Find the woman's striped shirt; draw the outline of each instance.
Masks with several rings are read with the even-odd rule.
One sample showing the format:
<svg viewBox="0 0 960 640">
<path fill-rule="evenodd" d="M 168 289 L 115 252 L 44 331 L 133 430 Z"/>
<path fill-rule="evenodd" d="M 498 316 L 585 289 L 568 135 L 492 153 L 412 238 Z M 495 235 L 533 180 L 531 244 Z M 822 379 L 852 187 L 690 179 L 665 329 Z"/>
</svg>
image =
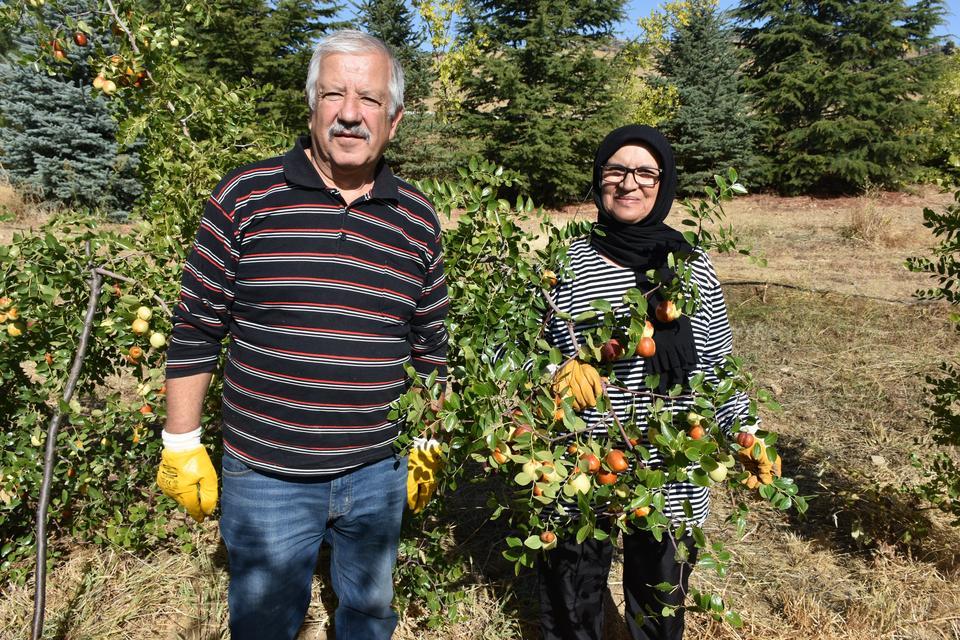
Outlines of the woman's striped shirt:
<svg viewBox="0 0 960 640">
<path fill-rule="evenodd" d="M 628 313 L 622 299 L 626 291 L 636 287 L 634 270 L 609 263 L 590 245 L 587 238 L 572 241 L 568 254 L 572 278 L 561 282 L 551 292 L 559 309 L 574 316 L 591 310 L 590 301 L 601 299 L 610 303 L 618 313 Z M 701 253 L 692 263 L 692 282 L 698 286 L 701 304 L 691 321 L 698 357 L 697 371 L 705 373 L 708 380 L 717 381 L 713 370 L 732 350 L 732 336 L 720 285 L 713 267 L 707 255 Z M 701 525 L 709 511 L 708 489 L 688 482 L 672 482 L 665 486 L 666 516 L 675 522 L 685 521 Z M 622 358 L 613 364 L 614 374 L 624 388 L 645 391 L 644 379 L 649 373 L 644 358 L 635 356 Z M 626 421 L 635 409 L 637 426 L 645 434 L 648 411 L 645 402 L 624 391 L 611 389 L 609 394 L 612 407 L 621 421 Z M 565 322 L 554 316 L 547 327 L 547 340 L 569 357 L 576 353 Z M 749 399 L 741 394 L 719 409 L 717 418 L 721 426 L 728 430 L 738 416 L 746 417 Z M 597 411 L 591 408 L 580 414 L 596 438 L 607 438 L 607 430 Z M 582 333 L 596 323 L 592 322 L 575 325 L 575 332 L 582 340 Z M 672 406 L 679 411 L 690 407 L 689 400 L 676 400 Z M 653 465 L 663 462 L 655 447 L 651 447 Z M 692 519 L 684 516 L 684 504 L 688 500 L 692 511 Z"/>
</svg>

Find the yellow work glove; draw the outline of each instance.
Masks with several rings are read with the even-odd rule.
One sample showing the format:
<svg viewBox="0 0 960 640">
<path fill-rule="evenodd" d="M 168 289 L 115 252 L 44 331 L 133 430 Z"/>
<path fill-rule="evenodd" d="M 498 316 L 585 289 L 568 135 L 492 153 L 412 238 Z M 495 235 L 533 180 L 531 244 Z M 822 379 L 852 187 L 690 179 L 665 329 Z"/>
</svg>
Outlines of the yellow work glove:
<svg viewBox="0 0 960 640">
<path fill-rule="evenodd" d="M 602 385 L 600 376 L 596 369 L 589 364 L 574 359 L 569 361 L 558 370 L 551 387 L 555 395 L 563 399 L 572 398 L 573 409 L 578 412 L 586 408 L 596 406 L 597 400 L 602 394 Z"/>
<path fill-rule="evenodd" d="M 201 446 L 184 451 L 172 451 L 164 448 L 157 476 L 157 483 L 164 493 L 183 506 L 191 517 L 198 522 L 202 522 L 205 517 L 211 514 L 216 506 L 218 495 L 218 482 L 216 473 L 205 448 Z"/>
<path fill-rule="evenodd" d="M 741 449 L 738 453 L 738 457 L 749 475 L 741 482 L 751 489 L 755 489 L 761 484 L 767 485 L 772 483 L 775 476 L 780 478 L 782 471 L 782 463 L 779 455 L 772 461 L 768 458 L 767 450 L 763 442 L 758 439 L 752 447 Z M 754 452 L 759 448 L 759 453 Z"/>
<path fill-rule="evenodd" d="M 437 474 L 443 467 L 444 463 L 440 443 L 433 439 L 416 438 L 409 454 L 408 461 L 407 490 L 407 504 L 414 513 L 418 513 L 426 507 L 437 487 Z"/>
</svg>

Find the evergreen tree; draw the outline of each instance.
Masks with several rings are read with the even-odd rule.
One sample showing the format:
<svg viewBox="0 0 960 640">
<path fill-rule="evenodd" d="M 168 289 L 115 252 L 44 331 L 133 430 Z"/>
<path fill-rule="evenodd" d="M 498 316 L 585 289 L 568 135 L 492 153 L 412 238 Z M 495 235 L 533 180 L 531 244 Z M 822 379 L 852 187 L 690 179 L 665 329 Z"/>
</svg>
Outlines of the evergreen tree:
<svg viewBox="0 0 960 640">
<path fill-rule="evenodd" d="M 633 69 L 617 63 L 611 29 L 623 16 L 624 0 L 572 0 L 566 3 L 547 0 L 472 0 L 466 17 L 465 32 L 486 44 L 476 70 L 466 78 L 462 125 L 467 134 L 482 140 L 487 158 L 521 172 L 529 182 L 522 186 L 541 202 L 560 203 L 583 197 L 590 183 L 591 161 L 598 143 L 609 130 L 624 123 L 628 111 L 619 91 Z"/>
<path fill-rule="evenodd" d="M 404 118 L 393 141 L 385 153 L 393 171 L 407 179 L 415 178 L 436 177 L 450 172 L 439 167 L 438 160 L 449 152 L 440 144 L 449 142 L 442 133 L 450 128 L 436 121 L 433 114 L 428 111 L 426 101 L 429 96 L 432 76 L 427 55 L 420 48 L 424 41 L 424 35 L 415 27 L 412 13 L 403 0 L 365 0 L 357 5 L 359 29 L 379 38 L 391 48 L 404 68 L 406 83 L 404 99 L 405 107 Z"/>
<path fill-rule="evenodd" d="M 928 112 L 924 97 L 937 71 L 938 57 L 923 53 L 937 40 L 931 35 L 943 13 L 941 0 L 921 0 L 910 6 L 903 0 L 827 0 L 819 2 L 789 2 L 785 0 L 745 0 L 734 14 L 741 22 L 740 37 L 750 56 L 745 85 L 752 95 L 760 127 L 757 144 L 764 155 L 763 178 L 767 185 L 787 194 L 810 191 L 853 192 L 869 183 L 896 186 L 913 175 L 923 146 L 917 132 Z"/>
<path fill-rule="evenodd" d="M 0 116 L 5 124 L 0 130 L 0 161 L 12 183 L 20 188 L 39 192 L 44 199 L 68 206 L 83 206 L 101 210 L 115 219 L 125 218 L 141 189 L 136 179 L 137 155 L 133 150 L 121 150 L 116 141 L 117 127 L 102 97 L 91 97 L 88 88 L 37 72 L 30 68 L 5 64 L 0 66 Z"/>
<path fill-rule="evenodd" d="M 712 176 L 734 166 L 747 182 L 753 162 L 751 127 L 744 98 L 740 92 L 739 61 L 730 33 L 711 0 L 694 0 L 690 5 L 690 12 L 686 20 L 679 23 L 671 36 L 668 49 L 658 57 L 657 66 L 665 81 L 678 89 L 678 110 L 668 119 L 659 125 L 672 143 L 677 158 L 680 193 L 691 193 L 712 182 Z"/>
<path fill-rule="evenodd" d="M 142 190 L 137 177 L 138 158 L 137 147 L 121 148 L 116 139 L 118 126 L 99 90 L 91 93 L 91 82 L 97 71 L 86 61 L 85 50 L 72 46 L 71 34 L 62 32 L 62 14 L 46 6 L 43 12 L 30 14 L 30 21 L 38 15 L 54 30 L 71 61 L 59 75 L 47 75 L 20 61 L 37 55 L 37 42 L 21 33 L 12 34 L 4 61 L 0 66 L 0 166 L 15 187 L 39 193 L 45 200 L 68 206 L 78 206 L 98 209 L 114 219 L 125 219 Z M 101 8 L 96 0 L 61 0 L 60 10 L 80 20 Z M 97 46 L 108 53 L 111 49 L 110 34 L 88 34 L 89 47 Z"/>
<path fill-rule="evenodd" d="M 294 131 L 305 130 L 308 119 L 309 110 L 305 100 L 304 88 L 314 41 L 328 30 L 344 24 L 331 22 L 340 7 L 336 3 L 310 0 L 210 0 L 189 24 L 185 39 L 192 44 L 192 52 L 185 62 L 194 73 L 213 76 L 229 84 L 237 84 L 246 81 L 261 85 L 270 83 L 274 88 L 272 99 L 258 106 L 265 117 Z"/>
</svg>

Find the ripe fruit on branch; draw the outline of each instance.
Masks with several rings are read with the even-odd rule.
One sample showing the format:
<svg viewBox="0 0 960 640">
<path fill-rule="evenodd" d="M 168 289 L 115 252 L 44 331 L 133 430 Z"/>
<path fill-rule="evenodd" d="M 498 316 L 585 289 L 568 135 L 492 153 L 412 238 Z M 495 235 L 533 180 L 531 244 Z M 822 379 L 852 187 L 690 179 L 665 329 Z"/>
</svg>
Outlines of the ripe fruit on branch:
<svg viewBox="0 0 960 640">
<path fill-rule="evenodd" d="M 138 335 L 142 335 L 146 333 L 149 329 L 149 324 L 147 321 L 140 318 L 136 318 L 132 323 L 131 328 L 133 332 Z"/>
<path fill-rule="evenodd" d="M 618 474 L 613 472 L 609 472 L 602 469 L 597 475 L 597 482 L 601 485 L 611 485 L 616 483 L 618 478 Z"/>
<path fill-rule="evenodd" d="M 50 43 L 54 52 L 63 52 L 63 47 L 62 43 L 58 40 L 54 40 Z"/>
<path fill-rule="evenodd" d="M 48 352 L 44 355 L 44 359 L 48 366 L 52 365 L 53 363 L 53 359 L 52 355 Z"/>
<path fill-rule="evenodd" d="M 151 415 L 153 412 L 152 408 L 150 405 L 144 404 L 139 410 L 141 414 L 146 415 L 144 416 Z"/>
<path fill-rule="evenodd" d="M 644 329 L 642 333 L 642 338 L 652 338 L 654 334 L 654 327 L 652 323 L 646 319 Z"/>
<path fill-rule="evenodd" d="M 20 316 L 19 311 L 17 307 L 12 307 L 6 312 L 7 319 L 13 321 L 18 320 Z"/>
<path fill-rule="evenodd" d="M 648 358 L 652 357 L 656 352 L 656 343 L 651 337 L 642 337 L 637 346 L 635 352 L 637 356 Z"/>
<path fill-rule="evenodd" d="M 747 432 L 739 432 L 736 436 L 736 441 L 739 446 L 746 449 L 752 447 L 755 442 L 755 436 Z"/>
<path fill-rule="evenodd" d="M 549 287 L 553 287 L 557 285 L 558 280 L 557 276 L 554 271 L 548 269 L 543 271 L 541 278 L 542 282 Z"/>
<path fill-rule="evenodd" d="M 592 474 L 596 474 L 600 469 L 600 461 L 598 457 L 592 453 L 584 453 L 580 458 L 581 461 L 587 461 L 587 473 Z"/>
<path fill-rule="evenodd" d="M 166 338 L 164 334 L 157 332 L 155 332 L 150 335 L 149 341 L 152 347 L 159 349 L 166 345 Z"/>
<path fill-rule="evenodd" d="M 547 550 L 551 550 L 557 546 L 557 537 L 555 533 L 551 531 L 545 531 L 540 534 L 539 538 L 542 545 L 542 549 Z"/>
<path fill-rule="evenodd" d="M 651 510 L 649 506 L 640 506 L 635 509 L 633 513 L 635 517 L 640 518 L 648 516 Z"/>
<path fill-rule="evenodd" d="M 668 323 L 673 321 L 680 317 L 682 314 L 681 310 L 677 307 L 673 301 L 667 300 L 662 302 L 656 307 L 655 314 L 658 320 L 663 323 Z"/>
<path fill-rule="evenodd" d="M 146 321 L 149 321 L 152 317 L 152 309 L 148 307 L 144 306 L 140 306 L 136 311 L 136 317 Z"/>
<path fill-rule="evenodd" d="M 134 346 L 129 349 L 128 353 L 128 357 L 131 362 L 136 363 L 142 358 L 143 354 L 143 349 L 138 346 Z"/>
<path fill-rule="evenodd" d="M 613 449 L 606 454 L 605 459 L 608 468 L 615 473 L 620 473 L 627 470 L 628 466 L 628 463 L 623 451 L 617 449 Z"/>
<path fill-rule="evenodd" d="M 7 325 L 7 333 L 12 337 L 17 337 L 21 335 L 25 329 L 24 323 L 20 322 L 14 322 Z"/>
<path fill-rule="evenodd" d="M 532 478 L 536 478 L 536 474 L 537 470 L 541 468 L 541 463 L 536 460 L 529 460 L 522 465 L 522 471 L 528 475 Z"/>
<path fill-rule="evenodd" d="M 73 39 L 76 45 L 81 47 L 85 47 L 88 43 L 88 38 L 86 34 L 78 31 L 74 34 Z"/>
<path fill-rule="evenodd" d="M 697 424 L 690 428 L 688 434 L 690 438 L 694 440 L 698 440 L 702 439 L 705 434 L 703 427 Z"/>
<path fill-rule="evenodd" d="M 102 90 L 105 83 L 106 79 L 102 74 L 98 74 L 93 81 L 93 86 L 94 88 Z M 114 294 L 119 296 L 120 294 L 116 292 L 119 290 L 119 285 L 114 284 Z"/>
<path fill-rule="evenodd" d="M 103 82 L 102 89 L 103 93 L 107 95 L 111 95 L 116 92 L 117 87 L 113 80 L 106 80 Z"/>
<path fill-rule="evenodd" d="M 507 463 L 509 450 L 508 448 L 505 453 L 500 447 L 495 447 L 492 453 L 493 459 L 500 465 Z"/>
<path fill-rule="evenodd" d="M 617 360 L 624 354 L 624 349 L 620 342 L 615 338 L 611 338 L 600 347 L 600 356 L 601 362 L 606 363 L 612 362 Z"/>
<path fill-rule="evenodd" d="M 728 469 L 725 465 L 721 464 L 718 467 L 708 472 L 709 477 L 715 482 L 721 482 L 725 480 L 728 473 Z"/>
<path fill-rule="evenodd" d="M 589 492 L 591 487 L 591 483 L 589 478 L 586 474 L 580 473 L 575 473 L 569 478 L 568 483 L 576 492 L 585 494 Z"/>
</svg>

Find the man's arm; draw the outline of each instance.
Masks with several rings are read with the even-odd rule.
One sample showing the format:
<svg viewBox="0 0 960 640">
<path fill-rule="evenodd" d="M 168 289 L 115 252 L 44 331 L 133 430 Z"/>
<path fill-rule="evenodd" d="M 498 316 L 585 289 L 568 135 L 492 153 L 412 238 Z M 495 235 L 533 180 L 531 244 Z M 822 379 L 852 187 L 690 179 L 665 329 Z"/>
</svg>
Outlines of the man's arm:
<svg viewBox="0 0 960 640">
<path fill-rule="evenodd" d="M 167 418 L 164 430 L 171 434 L 179 434 L 189 432 L 200 426 L 203 404 L 212 377 L 212 373 L 200 373 L 184 377 L 171 378 L 166 381 L 167 391 Z"/>
</svg>

